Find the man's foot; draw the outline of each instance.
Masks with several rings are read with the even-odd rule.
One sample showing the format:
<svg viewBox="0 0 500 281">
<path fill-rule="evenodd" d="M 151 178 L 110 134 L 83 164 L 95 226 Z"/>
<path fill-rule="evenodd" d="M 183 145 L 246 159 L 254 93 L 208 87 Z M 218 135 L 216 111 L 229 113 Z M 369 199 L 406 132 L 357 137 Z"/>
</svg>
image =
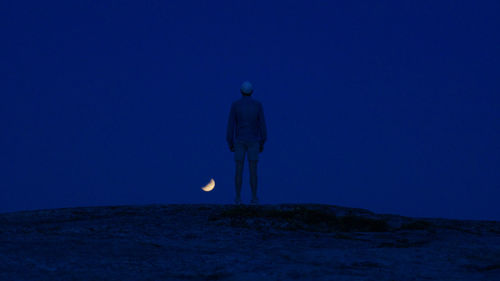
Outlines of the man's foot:
<svg viewBox="0 0 500 281">
<path fill-rule="evenodd" d="M 258 198 L 253 198 L 250 203 L 252 205 L 258 205 L 259 203 L 259 202 Z"/>
<path fill-rule="evenodd" d="M 241 198 L 237 197 L 236 199 L 235 197 L 235 204 L 237 205 L 241 205 L 242 203 Z"/>
</svg>

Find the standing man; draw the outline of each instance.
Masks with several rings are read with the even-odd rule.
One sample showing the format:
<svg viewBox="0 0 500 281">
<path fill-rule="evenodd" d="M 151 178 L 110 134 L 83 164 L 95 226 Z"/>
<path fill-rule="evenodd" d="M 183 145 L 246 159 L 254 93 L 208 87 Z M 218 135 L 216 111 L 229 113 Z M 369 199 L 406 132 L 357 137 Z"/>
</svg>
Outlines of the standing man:
<svg viewBox="0 0 500 281">
<path fill-rule="evenodd" d="M 252 98 L 253 88 L 251 82 L 245 81 L 241 86 L 240 90 L 242 97 L 238 100 L 232 103 L 227 126 L 227 133 L 226 138 L 231 152 L 234 152 L 234 159 L 236 163 L 235 184 L 236 195 L 235 200 L 235 204 L 241 204 L 241 194 L 242 178 L 245 156 L 247 153 L 250 170 L 250 182 L 252 194 L 251 204 L 258 204 L 257 191 L 257 164 L 259 157 L 259 153 L 263 151 L 263 147 L 267 138 L 267 134 L 262 104 L 258 101 Z"/>
</svg>

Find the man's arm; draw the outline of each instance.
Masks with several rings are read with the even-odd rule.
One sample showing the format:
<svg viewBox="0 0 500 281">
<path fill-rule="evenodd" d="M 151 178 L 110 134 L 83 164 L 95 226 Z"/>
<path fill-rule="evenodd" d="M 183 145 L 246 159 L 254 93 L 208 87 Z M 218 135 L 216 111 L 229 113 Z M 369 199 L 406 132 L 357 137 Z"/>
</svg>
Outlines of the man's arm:
<svg viewBox="0 0 500 281">
<path fill-rule="evenodd" d="M 262 145 L 266 142 L 267 138 L 267 131 L 266 124 L 264 116 L 263 107 L 261 103 L 258 117 L 259 121 L 259 126 L 261 137 L 261 145 Z"/>
<path fill-rule="evenodd" d="M 236 116 L 234 106 L 234 102 L 231 106 L 231 107 L 228 119 L 226 135 L 226 140 L 231 151 L 233 150 L 234 142 L 234 129 L 236 121 Z"/>
</svg>

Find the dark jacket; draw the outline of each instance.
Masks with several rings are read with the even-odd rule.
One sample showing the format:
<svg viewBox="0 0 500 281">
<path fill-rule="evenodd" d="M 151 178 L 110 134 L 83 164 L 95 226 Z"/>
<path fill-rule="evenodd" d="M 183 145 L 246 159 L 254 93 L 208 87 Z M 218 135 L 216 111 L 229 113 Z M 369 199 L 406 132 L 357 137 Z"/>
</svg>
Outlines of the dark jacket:
<svg viewBox="0 0 500 281">
<path fill-rule="evenodd" d="M 250 96 L 242 96 L 242 98 L 232 103 L 228 120 L 226 139 L 230 147 L 234 145 L 234 140 L 253 141 L 258 141 L 263 145 L 267 139 L 267 133 L 262 104 Z"/>
</svg>

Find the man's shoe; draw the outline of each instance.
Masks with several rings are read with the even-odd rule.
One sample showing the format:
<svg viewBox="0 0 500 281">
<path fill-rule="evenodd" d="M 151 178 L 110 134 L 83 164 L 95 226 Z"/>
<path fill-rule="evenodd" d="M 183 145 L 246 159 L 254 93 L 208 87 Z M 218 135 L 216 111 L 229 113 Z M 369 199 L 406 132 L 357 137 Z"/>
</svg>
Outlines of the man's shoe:
<svg viewBox="0 0 500 281">
<path fill-rule="evenodd" d="M 235 198 L 235 204 L 237 205 L 241 205 L 242 203 L 241 198 Z"/>
<path fill-rule="evenodd" d="M 258 198 L 253 198 L 250 203 L 252 205 L 258 205 L 259 203 L 259 202 Z"/>
</svg>

